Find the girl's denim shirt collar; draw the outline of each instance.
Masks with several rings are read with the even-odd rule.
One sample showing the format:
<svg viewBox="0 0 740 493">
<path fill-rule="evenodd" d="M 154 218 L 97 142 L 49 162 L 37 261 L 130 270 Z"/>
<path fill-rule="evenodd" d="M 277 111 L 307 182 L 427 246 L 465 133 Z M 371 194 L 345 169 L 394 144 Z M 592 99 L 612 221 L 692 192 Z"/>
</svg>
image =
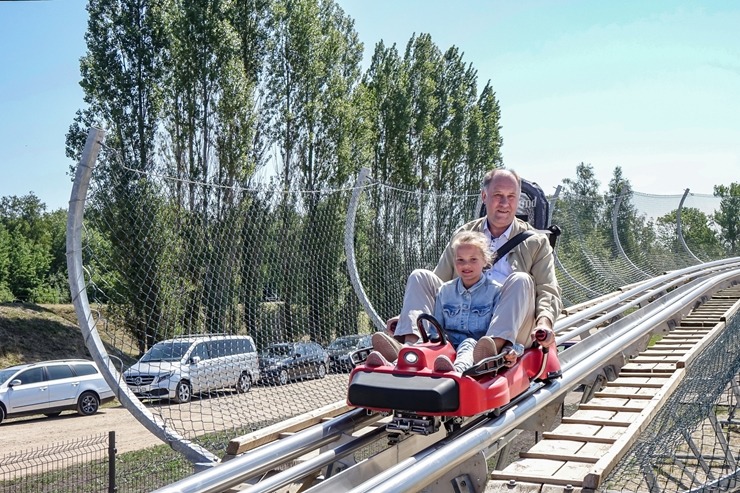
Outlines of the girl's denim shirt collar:
<svg viewBox="0 0 740 493">
<path fill-rule="evenodd" d="M 474 285 L 469 288 L 465 288 L 465 287 L 461 278 L 457 277 L 456 290 L 458 295 L 463 294 L 466 290 L 472 293 L 478 290 L 484 283 L 487 279 L 486 275 L 486 271 L 483 271 L 481 277 Z"/>
</svg>

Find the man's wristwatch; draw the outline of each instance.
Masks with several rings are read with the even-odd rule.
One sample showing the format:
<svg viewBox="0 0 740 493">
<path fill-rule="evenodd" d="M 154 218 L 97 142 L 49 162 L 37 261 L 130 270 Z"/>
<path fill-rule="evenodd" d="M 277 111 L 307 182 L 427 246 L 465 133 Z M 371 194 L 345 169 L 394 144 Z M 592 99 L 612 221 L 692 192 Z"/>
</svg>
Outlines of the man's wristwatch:
<svg viewBox="0 0 740 493">
<path fill-rule="evenodd" d="M 518 343 L 514 343 L 511 347 L 513 351 L 516 355 L 517 357 L 521 357 L 522 356 L 524 351 L 524 347 L 523 345 Z"/>
</svg>

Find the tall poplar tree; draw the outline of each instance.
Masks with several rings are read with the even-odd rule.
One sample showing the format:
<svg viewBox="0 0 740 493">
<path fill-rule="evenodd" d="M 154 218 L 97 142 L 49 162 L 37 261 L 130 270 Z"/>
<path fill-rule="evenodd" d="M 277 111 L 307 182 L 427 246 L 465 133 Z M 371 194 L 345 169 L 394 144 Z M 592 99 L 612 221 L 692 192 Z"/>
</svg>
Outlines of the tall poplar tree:
<svg viewBox="0 0 740 493">
<path fill-rule="evenodd" d="M 88 27 L 85 37 L 87 52 L 81 59 L 81 83 L 88 108 L 79 112 L 68 134 L 68 155 L 73 156 L 78 152 L 77 144 L 84 139 L 84 128 L 94 124 L 102 124 L 107 130 L 107 144 L 117 153 L 108 159 L 117 161 L 118 166 L 107 167 L 99 173 L 101 183 L 117 184 L 105 195 L 101 194 L 99 208 L 109 228 L 108 236 L 114 238 L 112 255 L 123 268 L 121 279 L 133 308 L 126 313 L 127 324 L 143 351 L 152 335 L 149 328 L 157 326 L 162 314 L 161 280 L 159 260 L 163 246 L 162 237 L 151 233 L 158 231 L 155 203 L 150 185 L 139 173 L 154 170 L 156 133 L 162 104 L 163 68 L 162 58 L 166 52 L 167 44 L 163 28 L 161 2 L 142 0 L 89 0 L 87 9 L 89 13 Z"/>
</svg>

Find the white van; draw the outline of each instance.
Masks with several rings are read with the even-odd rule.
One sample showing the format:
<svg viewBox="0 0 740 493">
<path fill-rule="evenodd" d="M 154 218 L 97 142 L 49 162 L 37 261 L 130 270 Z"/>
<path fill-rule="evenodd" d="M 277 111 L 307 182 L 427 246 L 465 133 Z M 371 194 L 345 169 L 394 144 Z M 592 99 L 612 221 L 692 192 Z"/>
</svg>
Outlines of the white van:
<svg viewBox="0 0 740 493">
<path fill-rule="evenodd" d="M 168 398 L 180 403 L 190 402 L 193 394 L 226 388 L 235 388 L 237 392 L 248 392 L 259 377 L 259 362 L 253 339 L 248 336 L 214 335 L 192 335 L 162 341 L 154 345 L 141 357 L 139 361 L 124 372 L 124 377 L 128 386 L 137 397 L 159 399 Z"/>
</svg>

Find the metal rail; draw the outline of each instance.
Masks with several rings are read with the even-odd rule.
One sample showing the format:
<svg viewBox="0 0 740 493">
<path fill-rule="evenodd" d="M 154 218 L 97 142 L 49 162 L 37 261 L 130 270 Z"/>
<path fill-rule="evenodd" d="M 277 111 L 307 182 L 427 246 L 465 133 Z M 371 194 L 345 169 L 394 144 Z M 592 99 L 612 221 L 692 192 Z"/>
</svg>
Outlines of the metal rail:
<svg viewBox="0 0 740 493">
<path fill-rule="evenodd" d="M 668 331 L 669 327 L 714 292 L 740 280 L 740 257 L 687 268 L 660 276 L 559 321 L 555 326 L 559 333 L 571 328 L 568 337 L 576 331 L 584 335 L 598 324 L 623 314 L 625 305 L 632 309 L 644 302 L 644 306 L 586 337 L 580 343 L 561 353 L 562 378 L 534 390 L 533 394 L 499 416 L 453 436 L 440 438 L 419 451 L 408 444 L 413 438 L 401 441 L 397 446 L 392 465 L 381 463 L 372 457 L 322 481 L 306 491 L 313 493 L 334 491 L 371 492 L 418 491 L 479 456 L 483 450 L 497 453 L 499 441 L 548 405 L 555 403 L 567 393 L 613 360 L 621 357 L 656 331 Z M 197 474 L 157 491 L 172 493 L 218 492 L 243 483 L 276 466 L 325 445 L 343 433 L 348 433 L 380 416 L 365 416 L 360 409 L 340 417 L 297 434 L 290 438 L 273 442 L 217 467 Z M 356 447 L 345 442 L 315 459 L 288 469 L 272 482 L 254 485 L 250 491 L 278 491 L 289 482 L 314 476 L 333 459 Z M 327 436 L 328 428 L 333 432 L 331 439 Z"/>
<path fill-rule="evenodd" d="M 581 350 L 570 353 L 574 356 L 563 363 L 563 377 L 540 389 L 527 399 L 489 423 L 453 440 L 444 440 L 384 471 L 370 480 L 352 489 L 350 493 L 371 492 L 415 492 L 432 483 L 494 443 L 500 437 L 577 385 L 583 379 L 583 375 L 588 375 L 601 368 L 605 360 L 629 348 L 635 340 L 650 334 L 658 326 L 707 293 L 740 279 L 740 268 L 706 279 L 698 280 L 673 295 L 650 313 L 624 319 L 615 324 L 615 330 L 601 341 L 599 349 L 595 352 Z M 331 478 L 308 492 L 331 491 Z"/>
</svg>

